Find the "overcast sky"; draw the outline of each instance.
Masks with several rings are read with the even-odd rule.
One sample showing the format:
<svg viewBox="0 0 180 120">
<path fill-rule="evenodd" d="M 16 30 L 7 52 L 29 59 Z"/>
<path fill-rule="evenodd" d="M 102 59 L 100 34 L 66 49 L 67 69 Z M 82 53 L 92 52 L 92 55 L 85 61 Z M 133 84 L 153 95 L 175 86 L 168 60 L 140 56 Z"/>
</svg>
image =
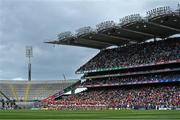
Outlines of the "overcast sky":
<svg viewBox="0 0 180 120">
<path fill-rule="evenodd" d="M 57 34 L 64 31 L 71 31 L 73 32 L 77 29 L 84 26 L 91 26 L 95 29 L 95 25 L 103 21 L 109 20 L 113 20 L 118 23 L 119 18 L 121 18 L 127 15 L 138 13 L 145 15 L 146 11 L 150 10 L 157 7 L 164 6 L 170 6 L 173 8 L 175 8 L 179 0 L 0 0 L 0 80 L 23 80 L 27 79 L 27 60 L 25 56 L 25 46 L 29 45 L 33 45 L 33 52 L 34 56 L 32 60 L 32 80 L 52 80 L 63 79 L 62 74 L 65 74 L 67 79 L 80 78 L 80 75 L 76 75 L 75 72 L 80 66 L 89 60 L 93 56 L 99 51 L 93 49 L 77 47 L 67 46 L 58 46 L 53 47 L 53 45 L 42 43 L 52 39 L 56 39 Z"/>
</svg>

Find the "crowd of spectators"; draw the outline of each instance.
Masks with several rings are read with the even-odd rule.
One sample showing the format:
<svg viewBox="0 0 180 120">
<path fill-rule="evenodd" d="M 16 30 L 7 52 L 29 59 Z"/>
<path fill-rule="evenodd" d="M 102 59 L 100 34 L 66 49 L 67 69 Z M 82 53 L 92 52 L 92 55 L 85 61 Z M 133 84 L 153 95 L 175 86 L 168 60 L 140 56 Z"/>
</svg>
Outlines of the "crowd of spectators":
<svg viewBox="0 0 180 120">
<path fill-rule="evenodd" d="M 173 109 L 180 108 L 180 84 L 179 82 L 180 76 L 177 72 L 171 73 L 166 72 L 166 73 L 141 74 L 120 76 L 112 77 L 97 78 L 87 79 L 85 82 L 81 83 L 81 86 L 92 85 L 92 87 L 88 87 L 88 89 L 82 92 L 63 97 L 61 95 L 61 99 L 57 101 L 53 100 L 47 101 L 47 106 L 58 109 L 107 109 L 111 108 L 134 109 L 148 109 L 169 108 Z M 79 67 L 78 71 L 84 71 L 102 69 L 118 67 L 136 66 L 146 64 L 155 64 L 161 62 L 167 62 L 173 60 L 180 60 L 180 42 L 179 38 L 173 38 L 165 40 L 157 41 L 147 43 L 135 44 L 123 47 L 116 48 L 103 50 L 88 62 L 80 68 Z M 146 82 L 148 81 L 157 81 L 162 83 L 143 84 L 127 85 L 123 83 L 142 82 Z M 107 84 L 123 84 L 114 86 Z M 177 81 L 171 83 L 166 81 Z M 97 87 L 93 87 L 93 85 L 100 85 Z M 105 84 L 108 86 L 103 86 Z"/>
<path fill-rule="evenodd" d="M 110 77 L 100 78 L 92 79 L 88 79 L 81 84 L 81 86 L 85 86 L 84 87 L 88 85 L 105 85 L 103 84 L 109 85 L 107 84 L 113 85 L 113 84 L 115 85 L 120 84 L 118 85 L 125 84 L 137 83 L 136 84 L 139 82 L 141 83 L 146 82 L 160 82 L 165 81 L 163 82 L 170 81 L 180 81 L 180 75 L 178 74 L 150 74 L 148 75 L 135 75 L 131 76 L 115 77 Z"/>
<path fill-rule="evenodd" d="M 119 67 L 123 67 L 140 65 L 147 64 L 154 64 L 160 62 L 164 62 L 174 60 L 179 60 L 180 58 L 180 42 L 179 38 L 170 38 L 172 39 L 157 41 L 144 43 L 138 44 L 133 44 L 128 46 L 110 49 L 103 50 L 98 53 L 97 55 L 84 65 L 77 70 L 78 71 L 84 71 L 101 69 Z"/>
<path fill-rule="evenodd" d="M 140 86 L 142 87 L 136 86 L 117 87 L 103 88 L 105 89 L 99 88 L 93 89 L 89 89 L 83 92 L 63 98 L 61 100 L 54 102 L 51 103 L 52 105 L 59 106 L 58 108 L 61 109 L 69 108 L 73 109 L 84 108 L 108 108 L 106 109 L 113 108 L 121 108 L 142 109 L 158 109 L 159 107 L 174 108 L 179 108 L 180 106 L 180 85 L 178 84 L 176 85 L 156 85 Z"/>
</svg>

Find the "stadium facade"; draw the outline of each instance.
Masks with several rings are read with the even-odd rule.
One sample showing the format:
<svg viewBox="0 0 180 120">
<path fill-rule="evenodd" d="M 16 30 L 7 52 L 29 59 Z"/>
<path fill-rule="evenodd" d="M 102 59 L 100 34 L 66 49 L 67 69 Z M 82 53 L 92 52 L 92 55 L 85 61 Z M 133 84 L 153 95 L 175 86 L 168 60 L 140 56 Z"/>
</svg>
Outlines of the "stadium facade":
<svg viewBox="0 0 180 120">
<path fill-rule="evenodd" d="M 88 89 L 80 93 L 67 96 L 59 96 L 55 99 L 48 99 L 46 102 L 50 108 L 63 109 L 92 109 L 110 109 L 108 108 L 122 109 L 179 109 L 180 107 L 180 37 L 176 37 L 180 34 L 180 8 L 178 4 L 177 10 L 172 10 L 169 6 L 156 8 L 147 12 L 147 16 L 143 17 L 139 14 L 135 14 L 122 18 L 118 24 L 113 21 L 106 21 L 101 23 L 96 26 L 96 29 L 91 28 L 90 26 L 81 28 L 76 31 L 76 35 L 69 32 L 64 32 L 59 34 L 57 40 L 50 41 L 45 43 L 64 45 L 69 45 L 100 49 L 99 53 L 79 68 L 76 72 L 78 74 L 83 74 L 82 79 L 86 80 L 75 87 L 86 88 Z M 112 46 L 118 46 L 115 48 L 108 48 Z"/>
</svg>

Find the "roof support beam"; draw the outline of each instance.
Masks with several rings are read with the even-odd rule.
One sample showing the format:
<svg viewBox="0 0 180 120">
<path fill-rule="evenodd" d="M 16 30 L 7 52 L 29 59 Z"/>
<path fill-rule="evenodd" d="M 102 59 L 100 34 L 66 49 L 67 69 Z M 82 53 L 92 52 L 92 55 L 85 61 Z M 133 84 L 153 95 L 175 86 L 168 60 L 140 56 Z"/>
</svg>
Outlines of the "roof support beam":
<svg viewBox="0 0 180 120">
<path fill-rule="evenodd" d="M 54 44 L 62 44 L 57 41 L 47 41 L 49 42 L 45 42 L 43 43 Z"/>
<path fill-rule="evenodd" d="M 143 35 L 148 36 L 152 38 L 156 37 L 160 37 L 161 36 L 156 36 L 152 34 L 138 31 L 132 30 L 125 28 L 120 28 L 120 29 L 130 32 Z"/>
<path fill-rule="evenodd" d="M 148 24 L 149 24 L 163 28 L 175 31 L 180 33 L 180 29 L 175 28 L 167 26 L 160 24 L 152 22 L 149 21 Z"/>
<path fill-rule="evenodd" d="M 97 33 L 100 35 L 114 39 L 122 40 L 130 42 L 135 42 L 136 43 L 138 41 L 134 40 L 128 38 L 117 36 L 112 35 L 108 35 L 100 33 Z"/>
<path fill-rule="evenodd" d="M 57 40 L 46 42 L 44 43 L 55 44 L 65 45 L 78 46 L 85 47 L 97 49 L 102 49 L 109 46 L 110 46 L 114 45 L 109 43 L 98 41 L 97 41 L 90 39 L 79 38 L 79 40 L 78 39 L 76 40 L 77 39 L 73 40 L 65 40 L 61 41 Z M 84 43 L 86 42 L 93 42 L 92 46 L 91 44 Z M 83 43 L 79 42 L 80 41 L 85 41 Z"/>
<path fill-rule="evenodd" d="M 79 40 L 87 42 L 86 41 L 92 42 L 90 41 L 98 43 L 109 46 L 115 45 L 104 41 L 99 41 L 92 39 L 79 38 L 78 37 Z M 78 41 L 78 40 L 77 39 L 77 41 Z"/>
<path fill-rule="evenodd" d="M 104 48 L 100 47 L 101 46 L 93 46 L 85 44 L 79 43 L 78 44 L 76 43 L 72 44 L 60 44 L 63 45 L 68 45 L 73 46 L 84 47 L 88 48 L 99 49 L 99 50 Z"/>
</svg>

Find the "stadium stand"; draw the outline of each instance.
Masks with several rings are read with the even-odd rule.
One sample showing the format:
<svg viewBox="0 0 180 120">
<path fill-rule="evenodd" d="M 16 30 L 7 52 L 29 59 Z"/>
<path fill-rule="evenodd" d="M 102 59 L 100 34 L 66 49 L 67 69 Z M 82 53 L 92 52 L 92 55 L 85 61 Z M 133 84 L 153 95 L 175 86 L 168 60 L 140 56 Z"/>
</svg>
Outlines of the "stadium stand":
<svg viewBox="0 0 180 120">
<path fill-rule="evenodd" d="M 60 33 L 57 40 L 46 42 L 51 44 L 68 45 L 86 47 L 100 49 L 100 52 L 86 63 L 79 68 L 76 72 L 78 74 L 84 74 L 82 78 L 85 81 L 76 87 L 83 88 L 88 88 L 85 91 L 67 96 L 59 96 L 58 99 L 51 99 L 45 103 L 46 107 L 53 109 L 108 109 L 112 108 L 117 109 L 180 109 L 180 37 L 176 36 L 180 34 L 180 9 L 174 10 L 167 6 L 158 8 L 148 11 L 146 16 L 142 18 L 139 14 L 135 14 L 122 18 L 118 24 L 112 21 L 106 21 L 97 25 L 95 30 L 90 27 L 79 28 L 74 36 L 71 32 Z M 113 46 L 117 48 L 108 48 Z"/>
<path fill-rule="evenodd" d="M 26 100 L 24 101 L 31 100 L 41 100 L 49 96 L 50 95 L 54 94 L 58 92 L 75 83 L 76 82 L 78 81 L 74 80 L 57 80 L 41 81 L 15 81 L 1 80 L 0 83 L 0 88 L 3 93 L 11 99 L 20 100 Z"/>
<path fill-rule="evenodd" d="M 179 85 L 152 85 L 144 86 L 146 85 L 140 86 L 137 85 L 135 86 L 118 87 L 96 88 L 90 89 L 79 94 L 70 96 L 67 98 L 63 98 L 59 103 L 62 107 L 66 107 L 73 108 L 79 107 L 80 108 L 94 107 L 96 108 L 100 107 L 111 108 L 127 108 L 138 109 L 142 108 L 147 109 L 154 109 L 159 107 L 163 107 L 174 108 L 180 107 L 179 94 L 180 89 Z"/>
<path fill-rule="evenodd" d="M 4 95 L 1 94 L 0 99 L 8 103 L 12 103 L 10 101 L 14 100 L 17 103 L 15 104 L 20 104 L 25 106 L 29 104 L 31 104 L 31 105 L 35 102 L 41 101 L 49 96 L 59 92 L 59 91 L 63 91 L 66 88 L 72 85 L 78 81 L 79 80 L 45 80 L 42 82 L 41 80 L 27 81 L 22 81 L 10 80 L 12 81 L 6 80 L 0 80 L 0 90 Z"/>
<path fill-rule="evenodd" d="M 62 97 L 57 101 L 48 101 L 51 107 L 56 107 L 56 109 L 107 109 L 111 108 L 146 109 L 157 109 L 161 108 L 176 109 L 180 107 L 180 76 L 179 72 L 180 48 L 180 38 L 169 38 L 171 39 L 157 41 L 138 44 L 115 48 L 103 50 L 94 57 L 88 62 L 79 69 L 79 71 L 89 71 L 82 77 L 87 79 L 78 86 L 79 87 L 83 88 L 85 87 L 89 89 L 80 93 L 68 96 Z M 99 71 L 93 71 L 94 69 L 98 69 L 116 67 L 125 67 L 128 66 L 125 70 L 123 69 L 107 69 Z M 152 66 L 145 66 L 148 64 L 154 65 Z M 156 63 L 161 63 L 160 66 Z M 174 62 L 168 62 L 170 61 L 176 61 Z"/>
<path fill-rule="evenodd" d="M 128 47 L 123 47 L 112 49 L 103 50 L 87 63 L 80 68 L 77 72 L 80 71 L 88 71 L 92 70 L 103 69 L 119 67 L 124 67 L 141 65 L 146 64 L 155 64 L 161 62 L 166 62 L 180 59 L 180 54 L 178 54 L 180 51 L 180 42 L 179 38 L 170 39 L 161 41 L 157 41 L 148 43 L 140 44 L 129 45 Z"/>
<path fill-rule="evenodd" d="M 139 84 L 146 84 L 162 82 L 176 82 L 180 81 L 180 76 L 177 72 L 176 74 L 170 73 L 172 74 L 156 74 L 140 75 L 134 75 L 136 76 L 132 75 L 127 77 L 128 76 L 118 77 L 111 77 L 95 79 L 91 80 L 87 80 L 81 84 L 83 88 L 84 87 L 88 87 L 103 86 L 118 86 L 122 85 Z"/>
</svg>

